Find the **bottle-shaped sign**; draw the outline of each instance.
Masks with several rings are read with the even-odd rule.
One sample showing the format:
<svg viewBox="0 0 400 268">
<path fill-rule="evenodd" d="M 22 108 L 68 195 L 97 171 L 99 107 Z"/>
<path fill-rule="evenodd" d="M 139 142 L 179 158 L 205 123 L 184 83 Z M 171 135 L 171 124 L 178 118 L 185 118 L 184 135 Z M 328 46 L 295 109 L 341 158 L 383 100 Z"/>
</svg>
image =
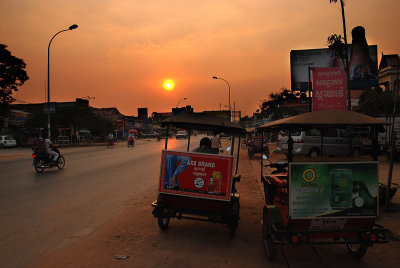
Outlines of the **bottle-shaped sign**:
<svg viewBox="0 0 400 268">
<path fill-rule="evenodd" d="M 210 177 L 209 183 L 208 186 L 208 192 L 210 193 L 214 193 L 215 189 L 215 186 L 213 177 Z"/>
<path fill-rule="evenodd" d="M 221 191 L 221 173 L 219 172 L 213 172 L 213 177 L 215 188 L 214 192 L 216 193 L 220 193 Z"/>
<path fill-rule="evenodd" d="M 377 70 L 376 65 L 373 61 L 371 57 L 367 41 L 365 35 L 365 29 L 361 26 L 356 26 L 352 31 L 352 41 L 350 55 L 349 68 L 350 80 L 364 80 L 377 79 Z"/>
</svg>

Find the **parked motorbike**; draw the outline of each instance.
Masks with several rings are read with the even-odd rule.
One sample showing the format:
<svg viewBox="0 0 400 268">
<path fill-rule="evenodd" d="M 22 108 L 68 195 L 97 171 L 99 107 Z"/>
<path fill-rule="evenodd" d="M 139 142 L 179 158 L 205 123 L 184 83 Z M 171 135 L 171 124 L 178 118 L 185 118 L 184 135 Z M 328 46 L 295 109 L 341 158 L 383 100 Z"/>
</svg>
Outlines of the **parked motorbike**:
<svg viewBox="0 0 400 268">
<path fill-rule="evenodd" d="M 241 146 L 242 147 L 240 148 L 245 149 L 251 144 L 251 141 L 247 138 L 246 138 L 242 141 Z"/>
<path fill-rule="evenodd" d="M 51 156 L 43 152 L 35 152 L 32 154 L 33 160 L 33 165 L 37 173 L 41 173 L 45 170 L 44 169 L 56 167 L 61 170 L 65 165 L 65 158 L 63 157 L 58 149 L 53 147 L 51 150 L 58 153 L 60 155 L 54 165 L 50 158 Z"/>
<path fill-rule="evenodd" d="M 268 161 L 270 163 L 263 166 L 268 167 L 275 169 L 275 170 L 272 171 L 271 174 L 285 174 L 288 172 L 287 167 L 288 167 L 288 163 L 287 162 L 283 162 L 279 161 L 275 163 L 271 162 L 268 158 L 267 156 L 263 155 L 263 159 Z"/>
</svg>

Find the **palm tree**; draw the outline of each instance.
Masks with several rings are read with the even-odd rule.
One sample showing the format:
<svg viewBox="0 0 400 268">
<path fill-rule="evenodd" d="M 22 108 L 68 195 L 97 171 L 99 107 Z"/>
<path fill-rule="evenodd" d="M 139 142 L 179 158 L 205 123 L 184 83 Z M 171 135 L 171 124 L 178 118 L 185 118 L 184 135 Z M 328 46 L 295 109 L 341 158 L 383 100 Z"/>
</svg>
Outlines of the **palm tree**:
<svg viewBox="0 0 400 268">
<path fill-rule="evenodd" d="M 345 21 L 344 4 L 343 0 L 340 0 L 341 10 L 342 14 L 343 28 L 344 32 L 345 50 L 345 69 L 347 76 L 347 102 L 348 100 L 347 110 L 351 111 L 351 99 L 349 85 L 349 78 L 348 59 L 347 40 L 346 25 Z M 332 3 L 337 3 L 338 0 L 329 0 L 331 4 Z"/>
</svg>

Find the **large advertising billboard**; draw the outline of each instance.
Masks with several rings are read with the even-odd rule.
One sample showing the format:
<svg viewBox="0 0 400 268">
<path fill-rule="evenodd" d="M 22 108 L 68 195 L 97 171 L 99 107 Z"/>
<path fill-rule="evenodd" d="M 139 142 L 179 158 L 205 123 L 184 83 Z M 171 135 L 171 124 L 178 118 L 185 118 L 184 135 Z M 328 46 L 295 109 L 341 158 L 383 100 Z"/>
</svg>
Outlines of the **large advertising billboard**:
<svg viewBox="0 0 400 268">
<path fill-rule="evenodd" d="M 233 161 L 233 156 L 196 153 L 172 151 L 168 150 L 162 150 L 162 160 L 160 176 L 159 192 L 187 196 L 229 201 L 231 196 Z"/>
<path fill-rule="evenodd" d="M 378 166 L 377 162 L 333 162 L 331 163 L 290 163 L 289 170 L 290 178 L 289 193 L 290 197 L 289 212 L 290 217 L 294 219 L 302 219 L 318 217 L 328 218 L 339 217 L 361 217 L 365 218 L 377 216 L 378 198 Z"/>
<path fill-rule="evenodd" d="M 334 51 L 328 48 L 323 49 L 292 50 L 290 53 L 291 77 L 291 85 L 293 90 L 308 90 L 309 82 L 310 82 L 310 89 L 313 89 L 312 83 L 309 79 L 309 67 L 335 67 L 344 68 L 345 65 L 341 59 L 337 57 Z M 349 85 L 349 89 L 363 89 L 378 85 L 378 73 L 377 46 L 373 45 L 364 50 L 359 48 L 357 45 L 348 45 L 349 65 L 350 80 Z M 359 54 L 355 52 L 360 51 Z"/>
<path fill-rule="evenodd" d="M 347 99 L 346 94 L 347 90 L 346 83 L 346 75 L 345 71 L 341 68 L 333 67 L 312 67 L 313 92 L 312 111 L 323 111 L 346 110 L 347 106 Z"/>
</svg>

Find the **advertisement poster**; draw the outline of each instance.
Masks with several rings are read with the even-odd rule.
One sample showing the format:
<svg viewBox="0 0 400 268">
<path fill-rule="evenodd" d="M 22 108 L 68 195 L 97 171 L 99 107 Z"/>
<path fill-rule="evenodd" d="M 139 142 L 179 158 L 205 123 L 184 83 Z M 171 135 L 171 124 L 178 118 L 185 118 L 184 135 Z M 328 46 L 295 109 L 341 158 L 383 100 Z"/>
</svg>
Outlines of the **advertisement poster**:
<svg viewBox="0 0 400 268">
<path fill-rule="evenodd" d="M 187 196 L 224 200 L 229 201 L 230 197 L 232 182 L 233 160 L 233 156 L 196 153 L 163 150 L 162 155 L 162 162 L 161 166 L 159 191 L 165 193 Z"/>
<path fill-rule="evenodd" d="M 333 67 L 316 67 L 312 69 L 313 93 L 312 111 L 330 111 L 347 110 L 347 98 L 346 75 L 345 71 L 341 68 Z"/>
<path fill-rule="evenodd" d="M 378 172 L 378 166 L 377 162 L 365 162 L 361 163 L 353 162 L 334 162 L 332 163 L 290 163 L 289 169 L 290 179 L 290 198 L 289 211 L 291 218 L 295 219 L 319 217 L 373 217 L 377 216 Z"/>
<path fill-rule="evenodd" d="M 337 67 L 344 68 L 344 64 L 342 60 L 335 55 L 334 51 L 328 48 L 318 49 L 294 50 L 290 51 L 291 82 L 292 90 L 308 90 L 309 78 L 309 67 Z M 348 45 L 350 81 L 349 86 L 350 89 L 363 89 L 378 85 L 378 67 L 377 46 L 373 45 L 367 46 L 365 55 L 360 55 L 355 50 L 360 46 L 354 46 L 352 53 L 352 45 Z M 313 84 L 311 84 L 311 89 L 314 89 Z"/>
</svg>

